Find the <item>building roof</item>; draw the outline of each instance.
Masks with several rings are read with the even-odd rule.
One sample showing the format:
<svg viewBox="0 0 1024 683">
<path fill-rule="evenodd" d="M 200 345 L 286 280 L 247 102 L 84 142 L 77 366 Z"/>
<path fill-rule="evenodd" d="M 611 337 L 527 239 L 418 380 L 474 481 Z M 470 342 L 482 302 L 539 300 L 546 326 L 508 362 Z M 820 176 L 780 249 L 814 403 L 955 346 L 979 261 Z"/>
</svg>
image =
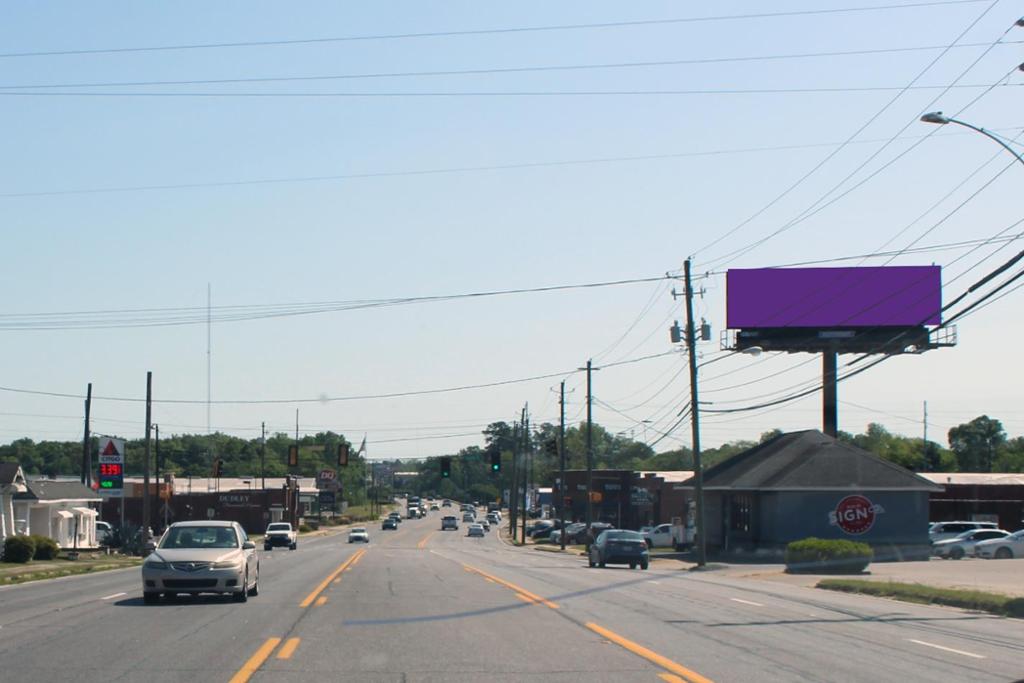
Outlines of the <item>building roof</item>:
<svg viewBox="0 0 1024 683">
<path fill-rule="evenodd" d="M 686 481 L 692 477 L 695 472 L 688 470 L 681 470 L 677 471 L 642 471 L 636 473 L 638 479 L 642 479 L 650 477 L 656 477 L 661 479 L 667 483 L 678 483 Z"/>
<path fill-rule="evenodd" d="M 20 465 L 15 462 L 2 462 L 0 465 L 0 486 L 15 484 L 19 479 Z"/>
<path fill-rule="evenodd" d="M 1009 485 L 1024 486 L 1024 473 L 955 473 L 921 473 L 921 476 L 936 484 L 943 485 L 999 485 L 1004 486 Z"/>
<path fill-rule="evenodd" d="M 29 500 L 52 501 L 63 500 L 86 501 L 99 501 L 103 499 L 89 488 L 78 481 L 58 481 L 46 479 L 40 479 L 26 481 L 28 491 L 14 495 L 14 500 Z"/>
<path fill-rule="evenodd" d="M 851 444 L 842 442 L 817 430 L 808 430 L 783 434 L 736 455 L 707 469 L 704 475 L 704 489 L 757 490 L 890 490 L 943 491 L 942 487 L 910 471 Z M 686 484 L 694 485 L 691 478 Z"/>
</svg>

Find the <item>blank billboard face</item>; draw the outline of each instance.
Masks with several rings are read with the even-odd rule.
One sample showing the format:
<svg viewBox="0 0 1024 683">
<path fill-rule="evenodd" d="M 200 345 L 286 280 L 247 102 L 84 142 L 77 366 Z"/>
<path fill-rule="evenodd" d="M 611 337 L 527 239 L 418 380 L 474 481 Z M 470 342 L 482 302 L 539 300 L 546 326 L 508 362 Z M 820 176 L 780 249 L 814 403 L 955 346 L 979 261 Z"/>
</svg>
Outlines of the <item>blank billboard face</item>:
<svg viewBox="0 0 1024 683">
<path fill-rule="evenodd" d="M 941 324 L 941 271 L 939 266 L 895 266 L 888 267 L 731 269 L 727 273 L 727 328 L 734 329 L 777 328 L 827 328 L 896 327 Z"/>
</svg>

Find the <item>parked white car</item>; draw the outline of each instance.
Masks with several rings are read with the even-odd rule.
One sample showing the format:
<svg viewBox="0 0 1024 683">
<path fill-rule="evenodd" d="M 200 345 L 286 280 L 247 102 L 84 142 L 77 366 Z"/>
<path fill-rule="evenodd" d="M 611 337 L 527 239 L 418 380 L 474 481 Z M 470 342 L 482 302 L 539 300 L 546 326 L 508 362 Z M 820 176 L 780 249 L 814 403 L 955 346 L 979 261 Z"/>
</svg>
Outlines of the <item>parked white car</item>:
<svg viewBox="0 0 1024 683">
<path fill-rule="evenodd" d="M 1024 558 L 1024 530 L 1020 530 L 1004 538 L 982 541 L 976 544 L 975 552 L 978 557 L 989 559 L 1001 559 Z"/>
<path fill-rule="evenodd" d="M 936 542 L 932 544 L 932 554 L 939 557 L 958 560 L 966 556 L 975 556 L 975 549 L 977 544 L 982 541 L 1006 538 L 1011 532 L 999 529 L 975 529 L 963 533 L 954 538 Z"/>
<path fill-rule="evenodd" d="M 967 531 L 984 528 L 989 529 L 994 529 L 999 528 L 997 524 L 993 522 L 962 521 L 933 522 L 929 528 L 929 541 L 933 543 L 949 539 L 954 538 Z"/>
</svg>

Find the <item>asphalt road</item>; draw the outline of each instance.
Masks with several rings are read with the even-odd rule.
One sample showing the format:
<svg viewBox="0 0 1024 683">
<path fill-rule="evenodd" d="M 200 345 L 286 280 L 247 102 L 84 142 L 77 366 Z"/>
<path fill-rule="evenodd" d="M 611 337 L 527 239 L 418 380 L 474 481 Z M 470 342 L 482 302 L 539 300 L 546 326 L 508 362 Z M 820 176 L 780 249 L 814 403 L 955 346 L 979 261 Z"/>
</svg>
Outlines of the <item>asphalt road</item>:
<svg viewBox="0 0 1024 683">
<path fill-rule="evenodd" d="M 183 598 L 173 604 L 142 605 L 139 570 L 133 569 L 0 588 L 0 680 L 21 682 L 196 681 L 588 681 L 937 681 L 1009 681 L 1024 677 L 1024 622 L 946 608 L 909 605 L 893 601 L 652 565 L 648 572 L 624 568 L 588 569 L 583 558 L 512 548 L 499 541 L 495 530 L 482 539 L 465 537 L 465 524 L 457 531 L 440 532 L 440 514 L 436 511 L 424 520 L 404 520 L 397 532 L 372 526 L 369 545 L 348 545 L 344 534 L 301 540 L 297 551 L 261 552 L 261 594 L 243 605 L 220 597 Z"/>
</svg>

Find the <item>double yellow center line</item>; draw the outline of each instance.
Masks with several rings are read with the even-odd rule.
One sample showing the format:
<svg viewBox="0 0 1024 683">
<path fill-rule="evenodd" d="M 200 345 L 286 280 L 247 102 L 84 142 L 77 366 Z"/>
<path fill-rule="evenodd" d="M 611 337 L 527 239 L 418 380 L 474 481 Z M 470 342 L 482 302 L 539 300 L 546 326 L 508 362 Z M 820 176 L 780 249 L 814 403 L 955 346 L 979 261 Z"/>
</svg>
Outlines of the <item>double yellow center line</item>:
<svg viewBox="0 0 1024 683">
<path fill-rule="evenodd" d="M 336 569 L 325 579 L 298 605 L 303 608 L 309 607 L 327 587 L 330 583 L 341 575 L 341 573 L 355 565 L 365 553 L 365 549 L 360 549 L 351 556 Z"/>
<path fill-rule="evenodd" d="M 281 642 L 282 638 L 274 637 L 267 639 L 253 655 L 231 679 L 229 683 L 246 683 L 251 677 L 266 661 Z M 299 644 L 301 639 L 297 637 L 293 637 L 286 640 L 277 655 L 277 659 L 288 660 L 292 657 Z"/>
</svg>

